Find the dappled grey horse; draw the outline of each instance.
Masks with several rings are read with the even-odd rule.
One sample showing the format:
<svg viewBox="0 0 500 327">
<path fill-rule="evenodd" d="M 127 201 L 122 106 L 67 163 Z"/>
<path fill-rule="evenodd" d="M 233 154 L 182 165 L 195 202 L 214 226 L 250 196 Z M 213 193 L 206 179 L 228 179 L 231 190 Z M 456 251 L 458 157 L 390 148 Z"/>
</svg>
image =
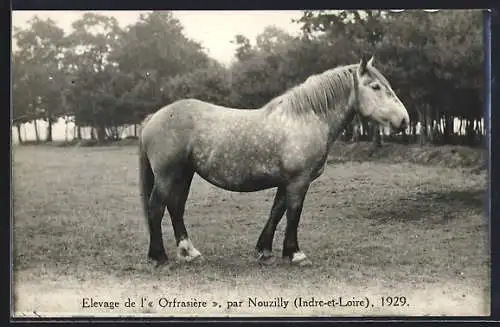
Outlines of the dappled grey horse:
<svg viewBox="0 0 500 327">
<path fill-rule="evenodd" d="M 277 191 L 270 214 L 256 245 L 257 257 L 260 262 L 269 262 L 272 257 L 272 245 L 276 227 L 286 211 L 286 228 L 282 256 L 294 264 L 303 265 L 311 263 L 305 254 L 299 250 L 297 231 L 305 196 L 312 181 L 322 174 L 331 145 L 356 113 L 393 128 L 397 133 L 408 126 L 409 116 L 405 107 L 396 95 L 385 77 L 373 67 L 373 57 L 368 60 L 363 58 L 360 63 L 334 68 L 317 75 L 310 76 L 306 81 L 272 100 L 260 109 L 249 110 L 228 108 L 194 99 L 180 100 L 162 108 L 145 119 L 140 139 L 140 180 L 143 203 L 149 229 L 150 239 L 148 256 L 159 264 L 165 263 L 168 259 L 164 248 L 161 223 L 166 207 L 170 216 L 177 245 L 177 255 L 180 260 L 189 262 L 203 257 L 190 241 L 184 222 L 184 210 L 191 183 L 195 172 L 211 184 L 226 190 L 241 192 L 252 192 L 276 187 Z"/>
</svg>

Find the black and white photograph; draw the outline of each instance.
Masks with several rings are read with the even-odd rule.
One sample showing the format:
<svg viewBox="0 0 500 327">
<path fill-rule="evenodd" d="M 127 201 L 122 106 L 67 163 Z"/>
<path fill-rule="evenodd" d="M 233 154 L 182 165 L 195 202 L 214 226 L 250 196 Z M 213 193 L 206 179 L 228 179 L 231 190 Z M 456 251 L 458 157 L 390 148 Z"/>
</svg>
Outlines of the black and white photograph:
<svg viewBox="0 0 500 327">
<path fill-rule="evenodd" d="M 419 9 L 351 10 L 264 10 L 36 11 L 12 11 L 11 96 L 11 167 L 12 171 L 11 316 L 32 318 L 83 317 L 271 317 L 486 316 L 490 314 L 490 272 L 487 141 L 485 25 L 486 10 Z"/>
</svg>

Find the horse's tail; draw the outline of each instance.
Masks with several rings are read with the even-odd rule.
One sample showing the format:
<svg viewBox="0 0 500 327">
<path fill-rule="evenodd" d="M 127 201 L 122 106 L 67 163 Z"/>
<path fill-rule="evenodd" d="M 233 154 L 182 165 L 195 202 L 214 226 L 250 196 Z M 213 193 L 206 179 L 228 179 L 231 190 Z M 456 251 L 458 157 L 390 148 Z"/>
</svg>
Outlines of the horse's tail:
<svg viewBox="0 0 500 327">
<path fill-rule="evenodd" d="M 150 164 L 150 162 L 145 151 L 143 147 L 142 140 L 141 136 L 139 139 L 139 178 L 140 194 L 142 202 L 143 212 L 148 228 L 149 228 L 148 216 L 149 206 L 149 201 L 154 185 L 154 174 Z"/>
<path fill-rule="evenodd" d="M 154 183 L 154 175 L 148 158 L 146 154 L 140 146 L 139 163 L 139 177 L 140 191 L 143 209 L 144 217 L 148 223 L 149 199 L 153 189 Z"/>
</svg>

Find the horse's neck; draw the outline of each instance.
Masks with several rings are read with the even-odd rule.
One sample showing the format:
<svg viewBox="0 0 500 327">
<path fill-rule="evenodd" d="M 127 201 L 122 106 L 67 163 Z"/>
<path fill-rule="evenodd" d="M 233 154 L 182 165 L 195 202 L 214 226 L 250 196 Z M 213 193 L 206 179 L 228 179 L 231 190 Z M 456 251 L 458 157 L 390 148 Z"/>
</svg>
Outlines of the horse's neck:
<svg viewBox="0 0 500 327">
<path fill-rule="evenodd" d="M 322 117 L 329 127 L 329 131 L 327 144 L 328 150 L 342 132 L 353 120 L 355 116 L 358 96 L 356 87 L 357 83 L 355 75 L 353 77 L 352 84 L 349 85 L 347 92 L 343 92 L 343 95 L 333 105 L 333 107 L 328 110 L 327 114 Z"/>
<path fill-rule="evenodd" d="M 355 111 L 352 106 L 338 113 L 333 120 L 330 120 L 329 127 L 328 141 L 327 142 L 329 148 L 343 131 L 353 120 L 355 115 Z"/>
<path fill-rule="evenodd" d="M 303 115 L 307 116 L 313 113 L 318 118 L 326 125 L 328 126 L 328 138 L 327 143 L 328 149 L 345 128 L 353 119 L 355 115 L 355 108 L 357 105 L 356 101 L 358 97 L 355 90 L 352 88 L 356 85 L 356 80 L 352 80 L 352 84 L 347 85 L 345 89 L 338 95 L 338 98 L 333 100 L 334 103 L 310 103 L 306 104 L 307 110 L 302 107 L 296 108 L 292 108 L 288 105 L 281 106 L 284 97 L 277 97 L 263 107 L 262 110 L 267 113 L 276 113 L 280 115 L 288 115 L 292 114 L 296 117 Z M 332 107 L 327 110 L 324 109 L 327 108 L 331 105 Z M 329 99 L 325 97 L 325 102 Z"/>
</svg>

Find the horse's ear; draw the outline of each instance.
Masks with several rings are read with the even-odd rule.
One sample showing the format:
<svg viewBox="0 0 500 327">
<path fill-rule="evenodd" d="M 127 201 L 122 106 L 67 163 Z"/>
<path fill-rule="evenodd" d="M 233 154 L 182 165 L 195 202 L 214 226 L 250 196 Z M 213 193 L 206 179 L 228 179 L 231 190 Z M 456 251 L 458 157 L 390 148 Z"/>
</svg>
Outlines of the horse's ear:
<svg viewBox="0 0 500 327">
<path fill-rule="evenodd" d="M 368 67 L 373 67 L 374 58 L 373 54 L 368 61 L 367 64 Z"/>
<path fill-rule="evenodd" d="M 368 61 L 366 56 L 363 56 L 359 65 L 358 70 L 358 76 L 361 76 L 366 73 L 367 69 Z"/>
</svg>

